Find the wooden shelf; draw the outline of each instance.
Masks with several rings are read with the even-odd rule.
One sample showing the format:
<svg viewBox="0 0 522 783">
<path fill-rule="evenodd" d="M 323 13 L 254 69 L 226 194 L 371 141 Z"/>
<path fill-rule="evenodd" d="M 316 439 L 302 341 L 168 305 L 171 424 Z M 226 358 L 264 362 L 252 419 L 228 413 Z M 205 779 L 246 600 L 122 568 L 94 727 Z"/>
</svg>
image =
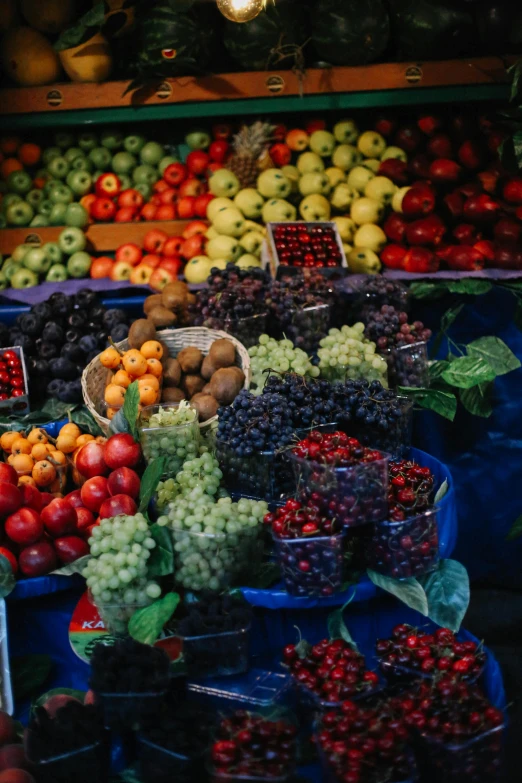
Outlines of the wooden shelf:
<svg viewBox="0 0 522 783">
<path fill-rule="evenodd" d="M 337 67 L 326 69 L 309 69 L 302 80 L 292 71 L 270 71 L 213 75 L 206 77 L 182 77 L 150 85 L 125 94 L 129 82 L 120 81 L 97 84 L 66 83 L 34 88 L 7 88 L 0 91 L 0 127 L 17 126 L 36 127 L 87 122 L 130 121 L 182 117 L 219 116 L 262 111 L 285 112 L 301 109 L 337 109 L 361 106 L 398 105 L 434 101 L 486 100 L 507 97 L 509 88 L 505 61 L 496 56 L 457 60 L 378 64 L 359 67 Z"/>
<path fill-rule="evenodd" d="M 121 245 L 128 242 L 132 242 L 141 246 L 145 234 L 153 228 L 160 229 L 172 236 L 180 235 L 191 221 L 156 221 L 129 223 L 91 224 L 86 232 L 89 244 L 88 248 L 91 252 L 100 253 L 108 253 L 115 250 Z M 0 230 L 0 255 L 10 255 L 17 246 L 24 243 L 33 244 L 37 246 L 49 242 L 56 242 L 64 227 L 18 228 L 4 229 Z"/>
</svg>

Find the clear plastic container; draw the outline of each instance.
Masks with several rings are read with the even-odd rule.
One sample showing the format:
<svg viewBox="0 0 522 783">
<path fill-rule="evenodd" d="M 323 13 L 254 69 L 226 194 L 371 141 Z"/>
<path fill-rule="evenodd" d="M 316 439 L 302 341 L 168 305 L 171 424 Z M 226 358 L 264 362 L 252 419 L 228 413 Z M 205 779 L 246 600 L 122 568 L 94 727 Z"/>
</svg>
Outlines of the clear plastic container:
<svg viewBox="0 0 522 783">
<path fill-rule="evenodd" d="M 316 693 L 295 680 L 295 684 L 297 689 L 300 705 L 306 710 L 316 713 L 339 709 L 344 701 L 348 700 L 356 702 L 362 702 L 380 693 L 384 690 L 384 686 L 379 683 L 377 684 L 365 683 L 371 686 L 352 694 L 341 701 L 330 701 L 322 698 Z"/>
<path fill-rule="evenodd" d="M 432 508 L 418 515 L 408 518 L 401 522 L 383 521 L 376 524 L 372 537 L 368 542 L 367 557 L 368 567 L 384 575 L 399 579 L 419 576 L 433 570 L 439 561 L 439 552 L 437 518 L 437 508 Z"/>
<path fill-rule="evenodd" d="M 140 779 L 145 783 L 190 783 L 198 778 L 197 762 L 185 755 L 177 753 L 154 743 L 141 735 L 138 738 L 138 748 L 140 775 Z"/>
<path fill-rule="evenodd" d="M 347 380 L 365 380 L 370 381 L 377 380 L 382 384 L 384 388 L 388 388 L 388 368 L 386 362 L 378 363 L 379 367 L 374 367 L 372 362 L 363 360 L 358 363 L 353 365 L 336 363 L 335 366 L 321 366 L 321 377 L 333 383 L 343 383 Z M 379 353 L 373 354 L 379 359 Z"/>
<path fill-rule="evenodd" d="M 331 322 L 333 308 L 331 304 L 319 304 L 298 310 L 294 310 L 289 323 L 285 322 L 281 327 L 286 337 L 291 340 L 296 348 L 300 348 L 308 353 L 313 353 L 317 350 L 320 340 L 327 335 Z"/>
<path fill-rule="evenodd" d="M 249 663 L 249 640 L 250 624 L 238 630 L 190 637 L 183 637 L 183 655 L 188 678 L 206 678 L 237 675 L 247 671 Z"/>
<path fill-rule="evenodd" d="M 149 605 L 152 600 L 142 604 L 104 604 L 100 603 L 91 596 L 91 600 L 95 605 L 107 631 L 114 636 L 128 636 L 128 625 L 130 620 L 135 612 Z"/>
<path fill-rule="evenodd" d="M 432 672 L 427 672 L 411 667 L 394 664 L 384 660 L 380 660 L 379 664 L 379 668 L 389 684 L 393 686 L 402 686 L 409 689 L 415 681 L 421 680 L 433 680 L 439 673 L 436 669 Z M 469 683 L 474 683 L 481 677 L 484 670 L 484 665 L 480 672 L 472 675 L 464 674 L 459 674 L 459 680 L 463 680 Z"/>
<path fill-rule="evenodd" d="M 408 776 L 405 778 L 402 774 L 394 775 L 392 770 L 382 768 L 382 776 L 378 778 L 386 783 L 415 783 L 419 780 L 417 767 L 414 755 L 408 751 L 406 762 L 409 768 Z M 344 783 L 344 771 L 336 771 L 334 764 L 330 763 L 326 754 L 318 743 L 316 743 L 322 770 L 322 775 L 321 779 L 322 783 Z"/>
<path fill-rule="evenodd" d="M 275 777 L 267 775 L 265 776 L 257 776 L 244 774 L 230 773 L 214 768 L 209 768 L 209 780 L 213 783 L 286 783 L 292 779 L 293 773 L 291 770 L 287 775 Z"/>
<path fill-rule="evenodd" d="M 242 526 L 235 534 L 224 531 L 213 534 L 205 533 L 195 533 L 188 530 L 172 530 L 175 555 L 175 569 L 174 576 L 176 583 L 190 590 L 199 590 L 203 589 L 222 590 L 243 574 L 253 573 L 260 562 L 263 554 L 261 535 L 262 523 L 252 527 Z"/>
<path fill-rule="evenodd" d="M 108 742 L 102 741 L 53 757 L 42 759 L 38 759 L 32 752 L 32 743 L 31 732 L 29 731 L 24 742 L 25 746 L 26 756 L 39 783 L 88 783 L 105 783 L 109 780 L 110 760 L 110 750 Z"/>
<path fill-rule="evenodd" d="M 422 735 L 418 737 L 419 751 L 419 758 L 421 762 L 422 779 L 429 783 L 462 783 L 467 780 L 471 783 L 499 783 L 504 780 L 503 759 L 503 749 L 505 725 L 500 725 L 462 743 L 444 742 Z"/>
<path fill-rule="evenodd" d="M 374 425 L 366 423 L 355 418 L 343 422 L 342 413 L 339 419 L 339 428 L 344 430 L 353 437 L 360 441 L 363 445 L 381 450 L 389 453 L 392 459 L 406 458 L 409 454 L 412 440 L 413 416 L 413 401 L 406 397 L 398 397 L 401 415 L 397 418 L 387 418 L 388 428 L 385 432 Z"/>
<path fill-rule="evenodd" d="M 273 535 L 276 558 L 281 568 L 285 588 L 289 594 L 302 597 L 326 597 L 340 591 L 343 583 L 344 547 L 345 533 L 341 532 L 330 536 L 323 536 L 304 538 L 281 538 Z"/>
<path fill-rule="evenodd" d="M 147 463 L 157 457 L 165 457 L 165 465 L 162 478 L 171 477 L 180 471 L 184 462 L 197 456 L 200 443 L 200 431 L 197 412 L 194 408 L 190 407 L 194 412 L 194 421 L 174 426 L 155 427 L 150 425 L 150 420 L 153 415 L 163 410 L 177 411 L 180 404 L 170 403 L 163 403 L 147 406 L 141 411 L 138 422 L 140 441 Z"/>
<path fill-rule="evenodd" d="M 387 517 L 388 471 L 389 455 L 383 452 L 382 458 L 373 462 L 362 462 L 346 467 L 334 467 L 300 458 L 290 452 L 290 458 L 294 468 L 298 497 L 306 501 L 310 500 L 319 505 L 320 511 L 331 519 L 337 519 L 346 529 L 369 523 L 376 523 Z"/>
<path fill-rule="evenodd" d="M 240 457 L 225 441 L 217 439 L 216 444 L 216 455 L 223 474 L 223 483 L 227 490 L 232 493 L 273 503 L 289 497 L 295 489 L 295 485 L 287 450 L 280 452 L 260 452 L 250 457 Z"/>
<path fill-rule="evenodd" d="M 355 314 L 355 320 L 365 320 L 372 311 L 380 310 L 383 305 L 390 305 L 401 311 L 409 312 L 409 290 L 404 284 L 399 281 L 393 280 L 387 280 L 379 276 L 366 276 L 362 281 L 355 289 L 354 302 Z"/>
<path fill-rule="evenodd" d="M 223 318 L 211 317 L 206 318 L 202 325 L 208 328 L 224 331 L 234 336 L 248 349 L 259 342 L 259 337 L 267 332 L 267 325 L 268 313 L 260 313 L 255 315 L 242 318 L 231 318 L 227 316 Z"/>
<path fill-rule="evenodd" d="M 202 682 L 189 682 L 188 689 L 191 696 L 213 709 L 228 710 L 244 709 L 261 713 L 287 701 L 292 691 L 292 679 L 289 675 L 258 669 L 250 669 L 246 674 L 220 679 L 206 680 Z"/>
<path fill-rule="evenodd" d="M 101 705 L 103 710 L 105 727 L 115 730 L 137 730 L 143 721 L 149 721 L 157 714 L 168 692 L 168 674 L 163 682 L 159 682 L 154 690 L 147 692 L 125 693 L 108 693 L 96 692 L 96 703 Z"/>
<path fill-rule="evenodd" d="M 380 355 L 386 359 L 388 366 L 388 380 L 390 388 L 403 387 L 410 387 L 425 388 L 429 386 L 430 379 L 429 374 L 429 364 L 427 346 L 426 341 L 402 346 L 379 350 Z"/>
</svg>

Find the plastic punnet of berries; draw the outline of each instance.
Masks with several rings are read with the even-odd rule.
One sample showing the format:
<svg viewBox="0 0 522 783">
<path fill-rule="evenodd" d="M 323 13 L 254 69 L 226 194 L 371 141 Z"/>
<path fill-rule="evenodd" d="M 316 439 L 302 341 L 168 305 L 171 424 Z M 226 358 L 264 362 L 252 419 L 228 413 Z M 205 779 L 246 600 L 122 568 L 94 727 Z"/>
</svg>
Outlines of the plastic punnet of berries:
<svg viewBox="0 0 522 783">
<path fill-rule="evenodd" d="M 376 343 L 378 352 L 385 358 L 388 364 L 388 375 L 390 386 L 426 387 L 429 383 L 427 343 L 431 336 L 431 330 L 427 329 L 421 321 L 416 321 L 409 325 L 407 312 L 399 311 L 391 305 L 383 305 L 380 309 L 371 311 L 367 314 L 365 332 L 365 336 Z"/>
<path fill-rule="evenodd" d="M 341 329 L 333 328 L 329 330 L 327 335 L 320 340 L 320 346 L 317 352 L 319 359 L 319 368 L 323 377 L 333 382 L 344 382 L 350 380 L 364 379 L 369 381 L 378 380 L 384 387 L 388 385 L 387 375 L 388 367 L 385 359 L 377 353 L 376 344 L 364 335 L 364 325 L 361 321 L 350 326 L 344 324 Z"/>
<path fill-rule="evenodd" d="M 251 389 L 253 394 L 261 394 L 270 371 L 277 373 L 291 372 L 303 376 L 318 377 L 320 372 L 318 367 L 312 365 L 310 358 L 306 352 L 300 348 L 296 347 L 290 339 L 277 340 L 264 334 L 259 337 L 259 342 L 248 350 L 251 362 L 251 370 L 252 374 Z"/>
</svg>

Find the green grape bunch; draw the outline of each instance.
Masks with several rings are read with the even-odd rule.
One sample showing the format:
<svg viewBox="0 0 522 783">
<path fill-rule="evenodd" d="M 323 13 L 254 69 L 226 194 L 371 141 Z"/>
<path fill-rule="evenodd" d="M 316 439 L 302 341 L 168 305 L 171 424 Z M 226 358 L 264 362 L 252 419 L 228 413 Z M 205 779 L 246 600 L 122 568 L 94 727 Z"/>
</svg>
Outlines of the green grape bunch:
<svg viewBox="0 0 522 783">
<path fill-rule="evenodd" d="M 312 365 L 310 358 L 304 350 L 295 347 L 289 339 L 277 340 L 264 334 L 259 337 L 259 344 L 251 347 L 248 351 L 251 361 L 252 380 L 251 389 L 253 394 L 258 395 L 262 392 L 267 376 L 266 370 L 270 369 L 276 372 L 292 372 L 303 376 L 318 377 L 320 373 L 319 368 Z"/>
<path fill-rule="evenodd" d="M 320 375 L 330 381 L 342 381 L 350 379 L 378 380 L 387 388 L 387 364 L 385 359 L 376 352 L 376 344 L 364 337 L 365 326 L 361 321 L 351 326 L 343 325 L 340 329 L 334 328 L 330 329 L 327 336 L 322 339 L 318 351 Z"/>
</svg>

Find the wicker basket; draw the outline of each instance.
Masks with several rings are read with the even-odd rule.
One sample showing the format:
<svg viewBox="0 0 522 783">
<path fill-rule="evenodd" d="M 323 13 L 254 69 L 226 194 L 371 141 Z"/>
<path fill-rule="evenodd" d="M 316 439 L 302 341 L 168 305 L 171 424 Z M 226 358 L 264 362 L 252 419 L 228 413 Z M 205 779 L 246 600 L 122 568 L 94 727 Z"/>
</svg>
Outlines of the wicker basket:
<svg viewBox="0 0 522 783">
<path fill-rule="evenodd" d="M 245 377 L 244 388 L 249 389 L 251 380 L 250 361 L 246 348 L 235 338 L 226 332 L 202 327 L 189 327 L 191 328 L 169 329 L 158 332 L 158 338 L 168 346 L 170 357 L 175 358 L 184 347 L 198 347 L 204 355 L 208 353 L 213 342 L 219 339 L 227 339 L 235 345 L 237 363 L 244 373 Z M 106 384 L 107 370 L 101 364 L 98 356 L 91 361 L 82 373 L 82 391 L 85 404 L 102 430 L 108 433 L 110 421 L 106 418 L 99 411 L 104 409 L 104 393 Z M 204 422 L 200 422 L 200 427 L 207 427 L 217 420 L 217 415 Z M 123 351 L 128 349 L 128 340 L 123 340 L 116 345 Z"/>
</svg>

